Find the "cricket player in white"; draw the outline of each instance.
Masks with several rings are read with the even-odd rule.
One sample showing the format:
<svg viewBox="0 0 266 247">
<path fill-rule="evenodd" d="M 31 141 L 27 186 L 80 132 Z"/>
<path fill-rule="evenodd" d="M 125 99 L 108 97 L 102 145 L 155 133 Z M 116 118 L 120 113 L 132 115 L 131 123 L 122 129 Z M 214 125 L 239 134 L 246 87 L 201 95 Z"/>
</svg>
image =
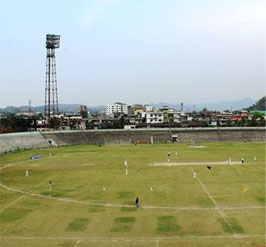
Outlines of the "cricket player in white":
<svg viewBox="0 0 266 247">
<path fill-rule="evenodd" d="M 128 166 L 127 160 L 124 160 L 124 164 L 127 170 Z"/>
<path fill-rule="evenodd" d="M 125 169 L 126 171 L 126 175 L 128 175 L 128 165 L 127 160 L 124 160 Z"/>
</svg>

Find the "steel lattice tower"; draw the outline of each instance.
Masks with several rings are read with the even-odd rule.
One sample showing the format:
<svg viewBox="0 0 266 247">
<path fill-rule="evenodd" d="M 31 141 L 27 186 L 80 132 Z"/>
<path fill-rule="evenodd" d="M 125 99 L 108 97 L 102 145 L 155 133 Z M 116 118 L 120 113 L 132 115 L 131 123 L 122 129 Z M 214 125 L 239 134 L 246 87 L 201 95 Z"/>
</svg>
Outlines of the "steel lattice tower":
<svg viewBox="0 0 266 247">
<path fill-rule="evenodd" d="M 60 35 L 48 34 L 46 36 L 46 46 L 47 50 L 46 61 L 46 71 L 45 92 L 45 109 L 44 113 L 49 122 L 51 118 L 52 117 L 58 114 L 58 96 L 57 85 L 56 70 L 55 49 L 59 48 L 60 44 Z"/>
</svg>

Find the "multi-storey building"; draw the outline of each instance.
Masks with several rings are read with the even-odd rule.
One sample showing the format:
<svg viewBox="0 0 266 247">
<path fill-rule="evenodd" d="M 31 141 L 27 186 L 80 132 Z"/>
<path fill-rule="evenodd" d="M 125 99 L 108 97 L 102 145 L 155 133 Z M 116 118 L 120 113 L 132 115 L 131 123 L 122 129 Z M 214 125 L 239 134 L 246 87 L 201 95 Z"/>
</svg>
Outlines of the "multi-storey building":
<svg viewBox="0 0 266 247">
<path fill-rule="evenodd" d="M 169 106 L 163 106 L 163 108 L 159 110 L 163 113 L 164 123 L 179 123 L 181 122 L 181 118 L 180 116 L 181 114 L 174 109 L 172 108 L 167 107 Z"/>
<path fill-rule="evenodd" d="M 106 115 L 119 114 L 123 114 L 127 115 L 128 113 L 128 108 L 127 104 L 122 103 L 118 102 L 116 102 L 113 104 L 106 105 Z"/>
<path fill-rule="evenodd" d="M 148 124 L 163 123 L 164 119 L 163 114 L 161 111 L 153 111 L 151 112 L 144 112 L 142 113 L 142 117 L 146 119 L 146 123 Z"/>
</svg>

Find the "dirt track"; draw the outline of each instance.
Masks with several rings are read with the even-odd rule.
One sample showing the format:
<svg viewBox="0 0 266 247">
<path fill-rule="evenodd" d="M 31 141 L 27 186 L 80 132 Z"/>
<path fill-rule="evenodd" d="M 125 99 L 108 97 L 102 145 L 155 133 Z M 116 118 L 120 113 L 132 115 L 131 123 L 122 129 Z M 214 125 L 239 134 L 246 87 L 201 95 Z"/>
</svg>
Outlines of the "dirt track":
<svg viewBox="0 0 266 247">
<path fill-rule="evenodd" d="M 239 161 L 233 161 L 229 164 L 228 162 L 224 161 L 215 161 L 211 162 L 208 161 L 204 162 L 168 162 L 155 162 L 150 165 L 153 166 L 181 166 L 202 165 L 241 165 L 241 162 Z"/>
</svg>

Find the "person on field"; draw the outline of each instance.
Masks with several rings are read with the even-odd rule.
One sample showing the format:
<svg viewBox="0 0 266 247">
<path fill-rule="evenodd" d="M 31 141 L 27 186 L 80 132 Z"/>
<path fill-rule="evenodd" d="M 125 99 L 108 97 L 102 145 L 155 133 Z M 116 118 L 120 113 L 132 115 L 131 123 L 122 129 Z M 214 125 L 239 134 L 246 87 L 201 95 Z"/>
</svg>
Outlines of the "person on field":
<svg viewBox="0 0 266 247">
<path fill-rule="evenodd" d="M 29 171 L 27 170 L 25 170 L 25 176 L 29 176 Z"/>
<path fill-rule="evenodd" d="M 195 171 L 193 173 L 194 180 L 195 179 L 197 175 Z"/>
<path fill-rule="evenodd" d="M 167 158 L 168 165 L 170 163 L 170 159 L 171 153 L 169 151 L 167 155 L 168 159 Z"/>
<path fill-rule="evenodd" d="M 243 157 L 241 160 L 242 165 L 243 164 L 245 164 L 245 161 Z"/>
<path fill-rule="evenodd" d="M 139 207 L 139 198 L 137 197 L 135 201 L 136 208 L 137 207 Z"/>
</svg>

